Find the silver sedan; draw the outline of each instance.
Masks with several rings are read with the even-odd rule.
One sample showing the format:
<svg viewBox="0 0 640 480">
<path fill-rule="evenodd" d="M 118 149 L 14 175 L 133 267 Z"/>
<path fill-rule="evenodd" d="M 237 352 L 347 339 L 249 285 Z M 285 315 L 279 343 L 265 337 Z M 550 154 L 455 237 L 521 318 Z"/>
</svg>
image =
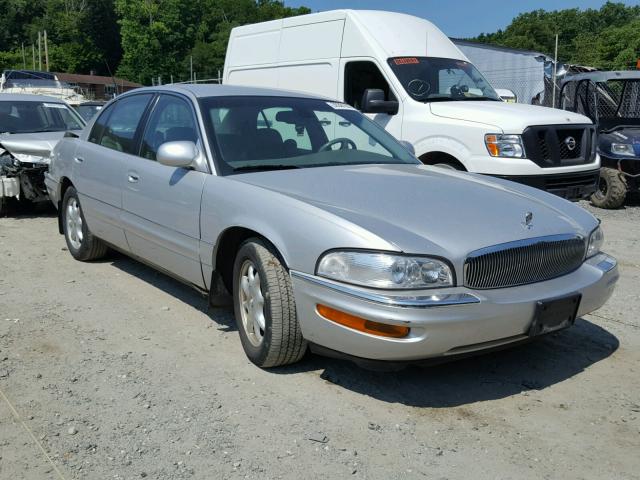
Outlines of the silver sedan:
<svg viewBox="0 0 640 480">
<path fill-rule="evenodd" d="M 77 138 L 67 136 L 56 146 L 45 185 L 59 211 L 60 227 L 72 256 L 81 261 L 95 260 L 114 247 L 206 292 L 213 304 L 223 304 L 232 296 L 242 346 L 252 362 L 263 368 L 298 362 L 308 349 L 361 362 L 403 362 L 453 357 L 517 343 L 572 325 L 576 318 L 597 309 L 610 297 L 618 277 L 616 260 L 601 251 L 604 236 L 597 220 L 581 208 L 556 196 L 512 182 L 421 165 L 408 149 L 349 105 L 319 98 L 278 91 L 220 86 L 172 86 L 138 89 L 111 101 Z"/>
</svg>

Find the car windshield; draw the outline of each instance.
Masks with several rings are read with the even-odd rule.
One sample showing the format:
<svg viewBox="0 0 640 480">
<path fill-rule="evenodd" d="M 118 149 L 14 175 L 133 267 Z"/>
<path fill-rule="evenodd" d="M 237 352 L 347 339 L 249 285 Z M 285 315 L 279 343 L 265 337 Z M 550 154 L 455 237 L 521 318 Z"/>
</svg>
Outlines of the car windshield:
<svg viewBox="0 0 640 480">
<path fill-rule="evenodd" d="M 446 101 L 461 101 L 482 100 L 501 101 L 500 97 L 473 64 L 465 61 L 446 58 L 428 57 L 397 57 L 388 59 L 389 65 L 409 95 L 415 100 L 423 102 Z"/>
<path fill-rule="evenodd" d="M 65 104 L 53 102 L 21 101 L 0 101 L 0 133 L 29 133 L 80 130 L 85 126 L 82 119 Z"/>
<path fill-rule="evenodd" d="M 213 141 L 212 147 L 217 153 L 218 170 L 224 175 L 266 170 L 288 169 L 343 165 L 370 164 L 420 164 L 418 160 L 404 147 L 379 126 L 348 105 L 342 103 L 312 99 L 281 97 L 238 96 L 234 97 L 215 97 L 203 98 L 200 102 L 209 136 Z"/>
</svg>

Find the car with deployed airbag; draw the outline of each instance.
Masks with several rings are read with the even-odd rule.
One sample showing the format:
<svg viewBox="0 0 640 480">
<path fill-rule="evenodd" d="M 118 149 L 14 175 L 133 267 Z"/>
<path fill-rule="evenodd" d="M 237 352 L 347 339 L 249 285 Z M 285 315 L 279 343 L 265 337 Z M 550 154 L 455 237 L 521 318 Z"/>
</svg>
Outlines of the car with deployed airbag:
<svg viewBox="0 0 640 480">
<path fill-rule="evenodd" d="M 308 349 L 327 355 L 345 357 L 362 364 L 382 362 L 388 364 L 450 358 L 516 344 L 571 326 L 577 317 L 600 308 L 612 294 L 618 275 L 616 259 L 602 251 L 603 235 L 598 220 L 582 208 L 552 194 L 500 179 L 426 166 L 382 128 L 347 104 L 303 94 L 256 88 L 202 85 L 176 85 L 138 89 L 109 102 L 77 138 L 67 136 L 55 147 L 45 185 L 59 213 L 59 225 L 72 256 L 81 261 L 97 260 L 113 247 L 207 293 L 213 305 L 233 302 L 240 339 L 250 361 L 266 369 L 299 361 Z"/>
</svg>

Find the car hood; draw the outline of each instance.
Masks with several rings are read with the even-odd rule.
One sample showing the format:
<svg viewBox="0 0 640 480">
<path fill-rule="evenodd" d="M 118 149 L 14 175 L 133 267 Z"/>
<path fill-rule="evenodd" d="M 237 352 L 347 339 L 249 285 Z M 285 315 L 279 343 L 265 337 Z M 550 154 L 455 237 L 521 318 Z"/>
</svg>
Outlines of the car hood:
<svg viewBox="0 0 640 480">
<path fill-rule="evenodd" d="M 539 125 L 576 124 L 592 124 L 591 120 L 585 116 L 579 114 L 541 106 L 493 101 L 452 101 L 450 102 L 433 102 L 429 104 L 432 113 L 437 116 L 454 119 L 478 122 L 494 126 L 507 133 L 521 133 L 529 126 Z"/>
<path fill-rule="evenodd" d="M 52 150 L 59 140 L 63 138 L 66 132 L 62 131 L 56 132 L 44 132 L 17 134 L 0 134 L 0 155 L 6 150 L 20 160 L 32 163 L 48 163 L 50 154 Z"/>
<path fill-rule="evenodd" d="M 340 217 L 369 231 L 407 253 L 430 253 L 453 258 L 457 255 L 462 258 L 471 251 L 484 247 L 521 239 L 558 234 L 576 234 L 587 236 L 597 224 L 596 219 L 583 209 L 553 195 L 511 182 L 462 172 L 449 171 L 435 167 L 408 165 L 360 165 L 353 166 L 325 167 L 234 175 L 234 179 L 289 196 Z M 532 225 L 529 229 L 523 224 L 528 211 L 534 215 Z M 334 247 L 349 247 L 349 245 L 334 245 Z"/>
</svg>

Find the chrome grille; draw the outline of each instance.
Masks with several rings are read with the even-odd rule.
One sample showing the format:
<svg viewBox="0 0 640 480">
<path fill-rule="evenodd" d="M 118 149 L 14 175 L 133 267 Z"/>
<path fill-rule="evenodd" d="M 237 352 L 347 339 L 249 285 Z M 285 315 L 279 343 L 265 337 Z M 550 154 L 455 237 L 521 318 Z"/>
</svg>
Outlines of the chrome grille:
<svg viewBox="0 0 640 480">
<path fill-rule="evenodd" d="M 493 246 L 472 252 L 466 260 L 464 268 L 465 286 L 476 289 L 487 289 L 507 287 L 528 284 L 547 280 L 567 274 L 577 269 L 582 263 L 584 259 L 586 246 L 585 239 L 579 236 L 567 235 L 540 237 Z"/>
</svg>

